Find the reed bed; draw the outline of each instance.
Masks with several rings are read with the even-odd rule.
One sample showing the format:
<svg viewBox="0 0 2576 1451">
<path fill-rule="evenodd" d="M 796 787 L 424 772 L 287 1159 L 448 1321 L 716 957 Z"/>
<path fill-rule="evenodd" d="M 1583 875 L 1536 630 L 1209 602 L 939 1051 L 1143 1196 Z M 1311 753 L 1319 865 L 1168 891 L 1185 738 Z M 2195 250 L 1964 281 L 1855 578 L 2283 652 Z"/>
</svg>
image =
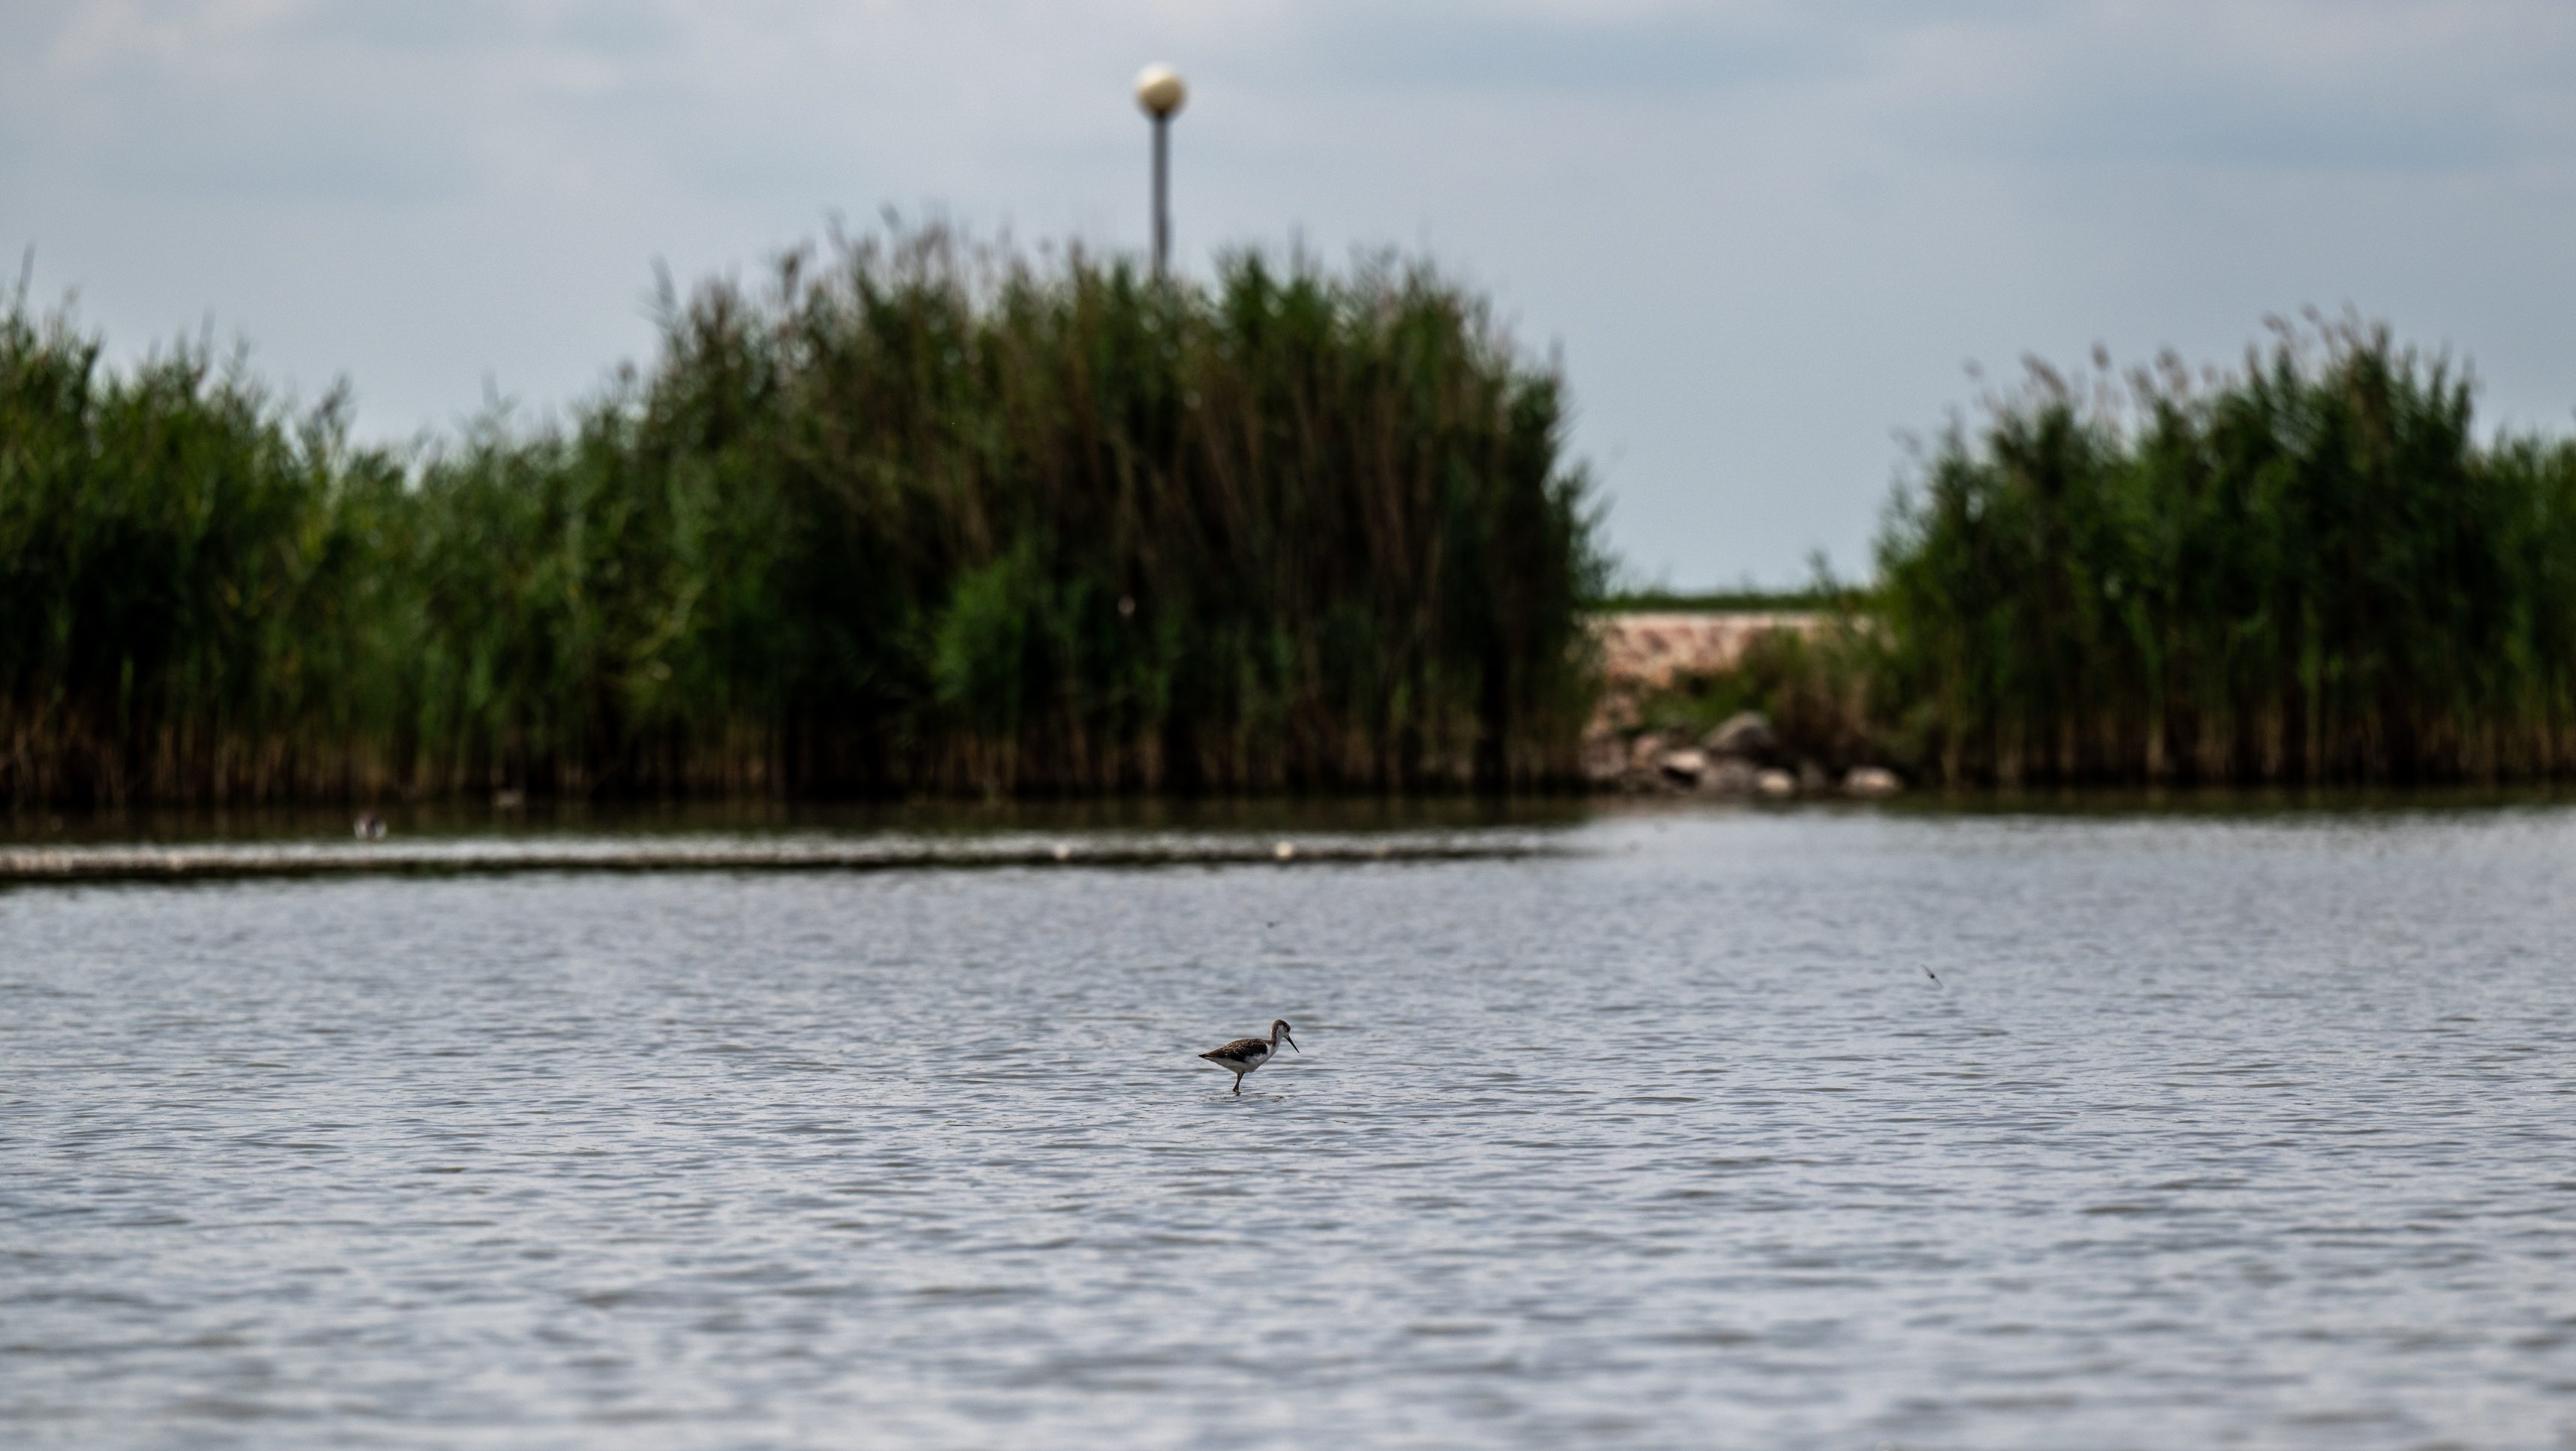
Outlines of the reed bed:
<svg viewBox="0 0 2576 1451">
<path fill-rule="evenodd" d="M 1337 272 L 1240 253 L 1205 283 L 1154 283 L 1123 259 L 978 247 L 937 229 L 890 232 L 784 257 L 760 287 L 663 288 L 661 349 L 554 426 L 520 429 L 498 416 L 410 454 L 352 445 L 343 393 L 299 409 L 199 341 L 119 372 L 69 319 L 11 300 L 0 326 L 0 792 L 13 802 L 318 801 L 528 791 L 566 796 L 1016 794 L 1494 787 L 1572 781 L 1599 680 L 1582 615 L 1610 586 L 1586 476 L 1566 461 L 1563 380 L 1516 349 L 1477 298 L 1425 266 L 1380 258 Z M 1683 732 L 1747 705 L 1769 710 L 1801 754 L 1967 784 L 2528 780 L 2576 772 L 2576 442 L 2476 435 L 2468 375 L 2355 322 L 2314 319 L 2248 352 L 2239 371 L 2049 371 L 1943 434 L 1890 508 L 1873 581 L 1801 593 L 1837 622 L 1750 653 L 1740 670 L 1648 703 L 1643 724 Z"/>
<path fill-rule="evenodd" d="M 2394 345 L 2386 329 L 2310 317 L 2307 327 L 2282 326 L 2231 375 L 2190 373 L 2175 360 L 2119 377 L 2098 354 L 2089 379 L 2036 368 L 2031 386 L 1996 403 L 1980 428 L 1953 427 L 1891 509 L 1869 606 L 1873 713 L 1885 749 L 1927 775 L 1958 782 L 2404 782 L 2560 777 L 2576 766 L 2576 443 L 2474 435 L 2471 379 L 2446 361 Z"/>
<path fill-rule="evenodd" d="M 1012 793 L 1498 786 L 1570 777 L 1591 692 L 1579 607 L 1605 580 L 1586 478 L 1565 461 L 1562 379 L 1517 350 L 1477 298 L 1424 265 L 1382 258 L 1339 271 L 1240 253 L 1208 283 L 1154 283 L 1123 258 L 1021 254 L 926 229 L 844 240 L 782 259 L 763 287 L 664 288 L 662 350 L 553 428 L 490 421 L 415 457 L 350 445 L 344 396 L 298 411 L 197 344 L 120 374 L 67 318 L 31 313 L 22 289 L 0 325 L 0 777 L 13 801 L 243 801 L 523 790 L 571 795 Z"/>
</svg>

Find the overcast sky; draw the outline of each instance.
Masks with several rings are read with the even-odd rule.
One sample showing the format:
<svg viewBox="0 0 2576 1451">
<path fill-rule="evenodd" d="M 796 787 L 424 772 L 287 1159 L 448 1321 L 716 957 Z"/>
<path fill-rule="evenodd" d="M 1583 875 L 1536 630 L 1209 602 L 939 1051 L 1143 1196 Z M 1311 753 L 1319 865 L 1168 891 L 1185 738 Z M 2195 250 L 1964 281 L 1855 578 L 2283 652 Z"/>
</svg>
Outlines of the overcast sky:
<svg viewBox="0 0 2576 1451">
<path fill-rule="evenodd" d="M 371 437 L 452 428 L 493 390 L 540 417 L 653 347 L 645 305 L 657 259 L 682 279 L 755 269 L 779 248 L 891 207 L 1021 237 L 1143 244 L 1148 135 L 1127 88 L 1147 60 L 1179 65 L 1193 90 L 1175 133 L 1176 248 L 1190 268 L 1227 245 L 1405 246 L 1490 290 L 1528 346 L 1559 349 L 1581 412 L 1574 441 L 1607 490 L 1611 541 L 1637 574 L 1685 586 L 1800 580 L 1811 550 L 1857 571 L 1902 458 L 1897 433 L 1929 431 L 1977 392 L 1962 365 L 2010 373 L 2024 353 L 2231 360 L 2271 313 L 2349 305 L 2476 362 L 2487 423 L 2568 432 L 2576 411 L 2576 5 L 2566 0 L 1750 0 L 1746 3 L 1032 0 L 0 0 L 0 246 L 34 249 L 38 299 L 69 293 L 122 356 L 203 326 L 251 341 L 259 370 L 310 395 L 347 376 Z"/>
</svg>

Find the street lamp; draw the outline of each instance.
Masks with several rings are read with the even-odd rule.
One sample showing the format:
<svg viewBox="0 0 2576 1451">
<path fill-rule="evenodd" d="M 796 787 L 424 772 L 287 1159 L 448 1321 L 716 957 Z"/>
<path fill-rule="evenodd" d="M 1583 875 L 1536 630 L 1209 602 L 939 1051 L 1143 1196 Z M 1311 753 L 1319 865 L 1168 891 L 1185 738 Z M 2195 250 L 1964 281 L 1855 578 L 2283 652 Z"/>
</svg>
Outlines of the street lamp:
<svg viewBox="0 0 2576 1451">
<path fill-rule="evenodd" d="M 1177 71 L 1167 65 L 1159 63 L 1146 66 L 1136 77 L 1135 96 L 1153 122 L 1153 273 L 1159 280 L 1167 271 L 1170 236 L 1168 204 L 1168 126 L 1171 118 L 1180 111 L 1186 100 L 1186 86 Z"/>
</svg>

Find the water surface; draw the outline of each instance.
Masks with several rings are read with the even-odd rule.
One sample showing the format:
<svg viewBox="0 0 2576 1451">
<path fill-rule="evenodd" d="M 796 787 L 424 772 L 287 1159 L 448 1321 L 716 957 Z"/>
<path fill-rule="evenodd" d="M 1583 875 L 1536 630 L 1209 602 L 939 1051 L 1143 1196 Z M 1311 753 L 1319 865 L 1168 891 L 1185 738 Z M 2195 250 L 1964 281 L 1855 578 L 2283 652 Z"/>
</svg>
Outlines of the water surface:
<svg viewBox="0 0 2576 1451">
<path fill-rule="evenodd" d="M 18 1447 L 1554 1445 L 2576 1447 L 2576 811 L 2545 808 L 2413 813 L 2071 817 L 1862 811 L 1627 815 L 1547 829 L 1560 854 L 1492 861 L 772 874 L 717 872 L 29 887 L 0 891 L 0 1439 Z M 1305 1047 L 1226 1095 L 1229 1077 L 1191 1055 L 1281 1015 Z"/>
</svg>

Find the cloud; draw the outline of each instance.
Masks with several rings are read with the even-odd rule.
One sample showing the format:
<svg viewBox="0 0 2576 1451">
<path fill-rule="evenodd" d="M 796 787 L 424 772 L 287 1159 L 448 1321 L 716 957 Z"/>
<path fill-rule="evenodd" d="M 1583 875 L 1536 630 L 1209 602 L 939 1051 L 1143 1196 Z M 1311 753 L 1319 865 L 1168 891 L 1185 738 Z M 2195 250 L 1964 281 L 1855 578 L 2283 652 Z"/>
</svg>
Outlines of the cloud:
<svg viewBox="0 0 2576 1451">
<path fill-rule="evenodd" d="M 2240 170 L 2400 170 L 2462 172 L 2564 146 L 2569 120 L 2561 78 L 2576 61 L 2576 9 L 2529 0 L 2340 0 L 2332 5 L 2286 0 L 2257 4 L 2175 0 L 2158 6 L 2098 4 L 2016 16 L 1997 24 L 1916 26 L 1886 69 L 1880 90 L 1907 119 L 1908 132 L 1930 146 L 2007 161 L 2101 165 L 2170 164 Z"/>
<path fill-rule="evenodd" d="M 1888 431 L 1938 421 L 1967 357 L 2076 356 L 2092 341 L 2228 357 L 2265 312 L 2348 302 L 2477 356 L 2501 413 L 2557 421 L 2576 392 L 2560 254 L 2576 213 L 2576 8 L 2558 0 L 1374 0 L 1065 0 L 22 0 L 0 8 L 0 249 L 37 245 L 41 278 L 79 285 L 114 341 L 139 346 L 213 312 L 259 339 L 268 366 L 312 380 L 350 372 L 369 428 L 396 436 L 474 408 L 487 378 L 539 408 L 575 397 L 652 341 L 639 302 L 657 257 L 684 276 L 751 265 L 842 215 L 937 209 L 981 230 L 1138 245 L 1144 132 L 1125 87 L 1146 59 L 1178 62 L 1195 85 L 1176 143 L 1185 256 L 1237 242 L 1423 246 L 1493 290 L 1535 347 L 1562 343 L 1583 415 L 1576 439 L 1615 489 L 1614 535 L 1641 566 L 1699 580 L 1796 577 L 1811 546 L 1857 563 L 1895 456 Z"/>
<path fill-rule="evenodd" d="M 1318 78 L 1350 87 L 1444 87 L 1490 94 L 1577 93 L 1610 98 L 1793 83 L 1847 71 L 1865 49 L 1834 29 L 1774 14 L 1740 15 L 1661 9 L 1624 14 L 1547 7 L 1544 11 L 1477 18 L 1374 8 L 1334 11 L 1305 38 L 1302 58 Z"/>
</svg>

